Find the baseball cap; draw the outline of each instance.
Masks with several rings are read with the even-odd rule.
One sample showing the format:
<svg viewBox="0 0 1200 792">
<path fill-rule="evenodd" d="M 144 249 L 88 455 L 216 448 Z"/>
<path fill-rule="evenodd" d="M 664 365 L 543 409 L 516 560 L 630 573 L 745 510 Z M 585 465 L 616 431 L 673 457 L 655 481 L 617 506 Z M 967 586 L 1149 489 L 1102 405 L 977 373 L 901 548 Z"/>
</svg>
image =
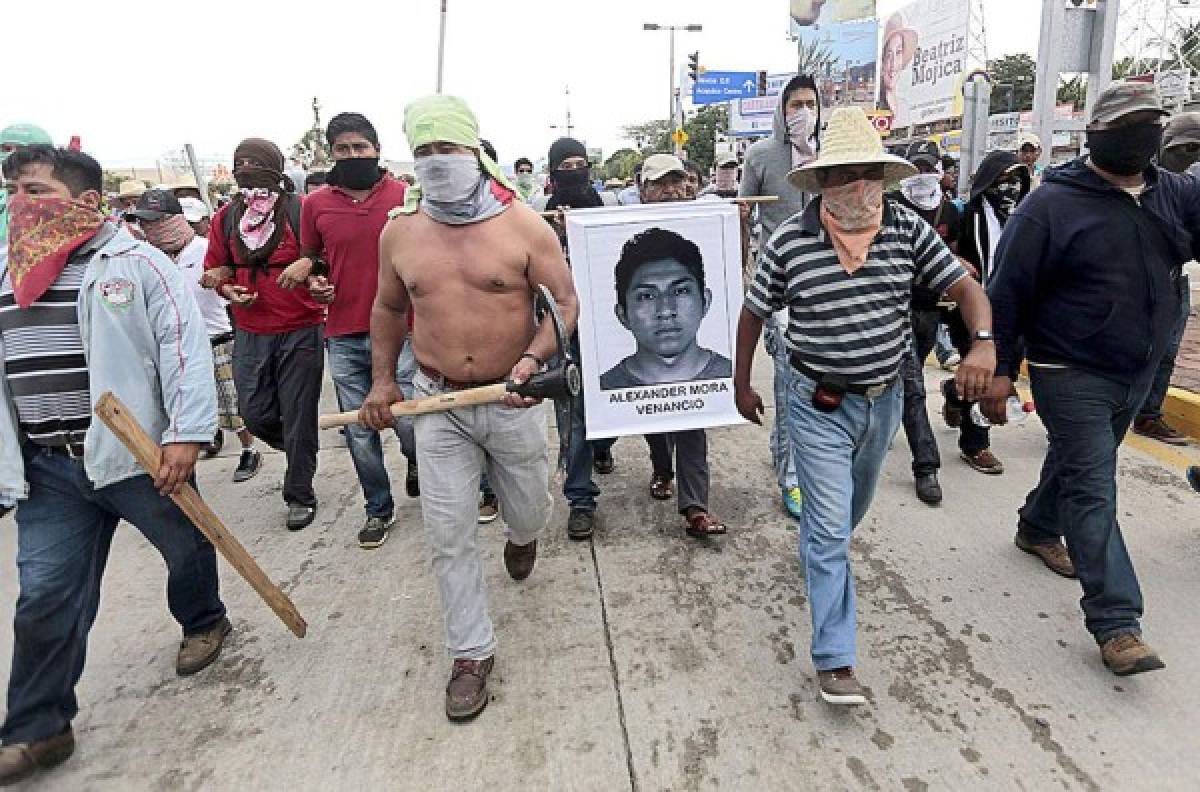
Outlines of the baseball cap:
<svg viewBox="0 0 1200 792">
<path fill-rule="evenodd" d="M 933 168 L 937 168 L 941 160 L 940 150 L 937 144 L 932 141 L 925 140 L 912 142 L 907 148 L 903 157 L 913 164 L 926 164 Z"/>
<path fill-rule="evenodd" d="M 1162 144 L 1164 148 L 1195 143 L 1200 143 L 1200 113 L 1194 112 L 1185 112 L 1173 116 L 1164 124 L 1163 139 Z"/>
<path fill-rule="evenodd" d="M 1016 147 L 1018 151 L 1027 145 L 1031 146 L 1039 150 L 1043 149 L 1040 139 L 1035 133 L 1029 132 L 1022 132 L 1018 135 Z"/>
<path fill-rule="evenodd" d="M 1152 111 L 1164 115 L 1170 114 L 1162 108 L 1161 100 L 1156 85 L 1149 83 L 1124 80 L 1114 82 L 1104 89 L 1097 98 L 1093 107 L 1089 124 L 1108 123 L 1135 112 Z"/>
<path fill-rule="evenodd" d="M 185 219 L 190 223 L 195 223 L 209 216 L 209 210 L 206 204 L 202 200 L 189 196 L 178 199 Z"/>
<path fill-rule="evenodd" d="M 732 152 L 728 152 L 717 158 L 716 167 L 737 166 L 739 162 L 736 154 Z"/>
<path fill-rule="evenodd" d="M 134 209 L 126 213 L 140 220 L 146 220 L 150 221 L 159 220 L 171 215 L 183 214 L 183 209 L 178 199 L 168 189 L 149 189 L 140 196 Z"/>
<path fill-rule="evenodd" d="M 657 181 L 669 173 L 676 172 L 686 176 L 687 171 L 679 158 L 670 154 L 660 153 L 649 156 L 643 163 L 641 178 L 643 182 L 652 182 Z"/>
</svg>

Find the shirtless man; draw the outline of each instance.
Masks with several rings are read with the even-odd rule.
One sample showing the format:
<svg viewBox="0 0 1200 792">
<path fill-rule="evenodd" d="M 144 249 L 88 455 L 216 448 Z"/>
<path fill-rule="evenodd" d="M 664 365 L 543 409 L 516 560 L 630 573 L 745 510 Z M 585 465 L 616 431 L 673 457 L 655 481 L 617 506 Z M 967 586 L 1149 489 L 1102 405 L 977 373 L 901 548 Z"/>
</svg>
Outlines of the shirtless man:
<svg viewBox="0 0 1200 792">
<path fill-rule="evenodd" d="M 524 382 L 558 351 L 551 321 L 535 322 L 533 294 L 539 283 L 549 287 L 571 333 L 579 308 L 571 277 L 555 232 L 519 199 L 495 163 L 480 151 L 477 120 L 460 98 L 441 95 L 417 100 L 405 109 L 405 129 L 414 157 L 419 186 L 408 191 L 405 207 L 395 210 L 381 237 L 379 285 L 371 316 L 373 384 L 359 414 L 363 422 L 379 431 L 394 425 L 389 406 L 403 398 L 395 381 L 396 363 L 413 315 L 412 343 L 418 365 L 414 386 L 417 398 L 505 380 Z M 421 478 L 423 516 L 441 598 L 452 670 L 446 693 L 446 715 L 452 720 L 469 720 L 483 710 L 488 700 L 486 680 L 492 669 L 495 642 L 476 539 L 480 472 L 483 465 L 497 494 L 510 537 L 504 548 L 505 567 L 515 581 L 529 577 L 536 558 L 536 540 L 550 513 L 545 417 L 534 401 L 510 393 L 507 402 L 415 417 L 414 425 Z"/>
</svg>

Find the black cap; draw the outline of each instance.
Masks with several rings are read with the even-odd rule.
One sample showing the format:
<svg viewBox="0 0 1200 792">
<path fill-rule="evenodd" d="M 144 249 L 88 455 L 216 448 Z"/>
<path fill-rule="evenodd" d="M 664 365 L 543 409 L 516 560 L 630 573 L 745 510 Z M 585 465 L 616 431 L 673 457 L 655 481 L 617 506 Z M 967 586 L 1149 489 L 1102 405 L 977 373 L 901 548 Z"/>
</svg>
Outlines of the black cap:
<svg viewBox="0 0 1200 792">
<path fill-rule="evenodd" d="M 934 141 L 915 141 L 908 146 L 903 157 L 913 164 L 924 163 L 936 169 L 941 160 L 940 150 Z"/>
<path fill-rule="evenodd" d="M 150 221 L 159 220 L 171 215 L 183 215 L 183 208 L 179 201 L 171 191 L 160 189 L 152 189 L 144 192 L 138 200 L 135 208 L 126 213 L 140 220 L 146 220 Z"/>
</svg>

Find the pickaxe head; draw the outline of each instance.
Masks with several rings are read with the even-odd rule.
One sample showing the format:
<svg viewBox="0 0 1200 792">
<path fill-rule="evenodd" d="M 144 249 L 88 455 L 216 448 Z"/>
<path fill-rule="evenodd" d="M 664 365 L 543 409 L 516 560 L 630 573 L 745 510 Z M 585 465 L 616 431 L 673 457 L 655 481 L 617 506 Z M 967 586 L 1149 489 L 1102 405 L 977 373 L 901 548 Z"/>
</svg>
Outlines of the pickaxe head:
<svg viewBox="0 0 1200 792">
<path fill-rule="evenodd" d="M 531 377 L 529 381 L 519 386 L 511 386 L 512 390 L 524 396 L 535 398 L 551 399 L 555 402 L 556 422 L 559 429 L 560 443 L 558 469 L 560 473 L 564 472 L 570 449 L 571 434 L 570 427 L 574 400 L 580 398 L 582 389 L 582 379 L 578 363 L 574 358 L 566 326 L 556 301 L 548 288 L 540 283 L 536 293 L 537 307 L 543 321 L 552 321 L 557 345 L 556 361 L 552 367 Z"/>
</svg>

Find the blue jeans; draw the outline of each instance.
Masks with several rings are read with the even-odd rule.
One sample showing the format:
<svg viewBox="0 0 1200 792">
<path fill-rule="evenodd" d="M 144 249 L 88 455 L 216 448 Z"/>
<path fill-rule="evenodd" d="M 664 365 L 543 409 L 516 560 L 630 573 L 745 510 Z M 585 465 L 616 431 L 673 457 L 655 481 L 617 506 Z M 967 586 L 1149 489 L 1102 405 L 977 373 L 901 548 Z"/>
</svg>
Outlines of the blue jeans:
<svg viewBox="0 0 1200 792">
<path fill-rule="evenodd" d="M 583 399 L 581 395 L 573 401 L 570 417 L 570 426 L 566 428 L 570 434 L 563 493 L 571 510 L 594 512 L 596 508 L 596 498 L 601 493 L 593 478 L 593 463 L 597 453 L 603 455 L 609 452 L 618 438 L 608 438 L 589 441 L 586 438 L 585 416 Z M 564 427 L 558 425 L 557 429 L 560 433 L 564 431 Z"/>
<path fill-rule="evenodd" d="M 1048 434 L 1049 443 L 1039 482 L 1019 511 L 1021 536 L 1033 543 L 1055 543 L 1063 538 L 1084 592 L 1081 602 L 1087 628 L 1100 643 L 1121 633 L 1140 633 L 1139 620 L 1143 611 L 1142 593 L 1117 520 L 1116 462 L 1118 449 L 1147 391 L 1154 369 L 1145 371 L 1137 384 L 1126 385 L 1074 368 L 1056 369 L 1030 366 L 1033 396 Z"/>
<path fill-rule="evenodd" d="M 1180 310 L 1177 322 L 1168 341 L 1164 356 L 1157 369 L 1148 394 L 1136 417 L 1140 420 L 1161 418 L 1163 405 L 1174 369 L 1175 362 L 1191 310 L 1190 289 L 1190 279 L 1185 274 L 1180 280 Z"/>
<path fill-rule="evenodd" d="M 14 621 L 14 646 L 5 720 L 0 736 L 5 744 L 33 741 L 61 733 L 79 712 L 74 690 L 84 668 L 88 634 L 97 615 L 102 579 L 114 530 L 121 519 L 133 524 L 161 553 L 168 567 L 167 598 L 170 611 L 186 635 L 204 631 L 226 615 L 220 596 L 214 548 L 171 501 L 155 492 L 150 477 L 143 475 L 96 490 L 86 476 L 81 462 L 26 444 L 22 448 L 30 491 L 28 499 L 20 502 L 16 512 L 19 592 Z"/>
<path fill-rule="evenodd" d="M 394 510 L 390 478 L 383 455 L 382 440 L 378 432 L 361 425 L 356 424 L 346 427 L 346 439 L 354 466 L 366 500 L 367 517 L 391 518 Z M 359 410 L 372 385 L 370 336 L 363 334 L 326 338 L 331 373 L 340 411 Z M 398 360 L 396 379 L 406 399 L 412 399 L 415 362 L 410 339 L 406 339 Z M 412 418 L 396 418 L 395 431 L 405 457 L 415 464 L 416 456 Z"/>
<path fill-rule="evenodd" d="M 773 380 L 776 418 L 772 426 L 770 436 L 770 445 L 779 486 L 783 489 L 797 488 L 797 476 L 792 454 L 788 432 L 780 427 L 789 414 L 789 405 L 794 370 L 790 364 L 789 353 L 783 338 L 783 331 L 771 316 L 764 324 L 764 344 L 774 363 L 774 376 Z"/>
<path fill-rule="evenodd" d="M 811 404 L 815 381 L 794 371 L 788 426 L 800 488 L 804 494 L 799 534 L 799 553 L 803 566 L 813 626 L 811 656 L 817 671 L 856 665 L 856 606 L 854 582 L 849 563 L 849 548 L 852 531 L 865 514 L 871 502 L 884 458 L 901 422 L 903 407 L 903 387 L 897 382 L 874 400 L 847 393 L 838 409 L 831 413 L 820 412 Z"/>
</svg>

